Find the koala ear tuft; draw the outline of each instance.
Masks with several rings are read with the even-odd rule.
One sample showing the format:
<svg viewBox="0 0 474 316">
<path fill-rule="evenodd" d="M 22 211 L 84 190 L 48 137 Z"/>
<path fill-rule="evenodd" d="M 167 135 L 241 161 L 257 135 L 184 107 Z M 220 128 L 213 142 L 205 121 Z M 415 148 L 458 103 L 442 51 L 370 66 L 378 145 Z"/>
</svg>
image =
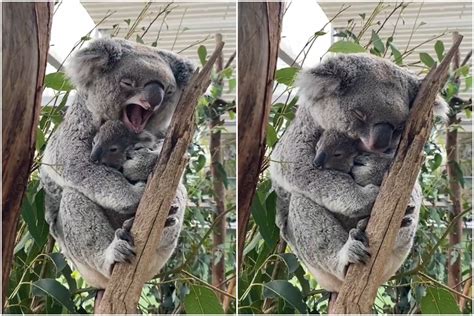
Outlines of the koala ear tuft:
<svg viewBox="0 0 474 316">
<path fill-rule="evenodd" d="M 87 47 L 81 49 L 74 54 L 67 67 L 66 71 L 73 84 L 79 89 L 88 87 L 92 82 L 94 78 L 112 67 L 121 59 L 124 49 L 121 41 L 108 38 L 104 38 L 91 41 Z"/>
<path fill-rule="evenodd" d="M 352 85 L 359 74 L 358 68 L 353 65 L 354 61 L 350 60 L 356 58 L 356 57 L 345 55 L 340 55 L 329 58 L 315 67 L 302 71 L 297 79 L 296 84 L 300 89 L 300 94 L 305 97 L 311 100 L 315 100 L 329 96 L 334 95 Z"/>
<path fill-rule="evenodd" d="M 446 122 L 447 121 L 447 117 L 449 110 L 448 104 L 441 95 L 438 94 L 437 99 L 436 97 L 433 109 L 434 113 L 435 116 L 440 118 L 443 122 Z"/>
<path fill-rule="evenodd" d="M 181 88 L 187 85 L 193 74 L 196 68 L 194 64 L 186 58 L 171 52 L 162 50 L 158 52 L 158 53 L 163 60 L 168 63 L 174 75 L 177 85 Z"/>
</svg>

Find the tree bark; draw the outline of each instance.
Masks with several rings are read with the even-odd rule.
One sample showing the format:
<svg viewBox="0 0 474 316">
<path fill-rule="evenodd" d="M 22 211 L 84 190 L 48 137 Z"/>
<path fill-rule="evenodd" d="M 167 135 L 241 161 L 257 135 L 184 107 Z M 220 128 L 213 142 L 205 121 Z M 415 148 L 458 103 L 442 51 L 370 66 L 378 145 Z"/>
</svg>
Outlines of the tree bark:
<svg viewBox="0 0 474 316">
<path fill-rule="evenodd" d="M 461 283 L 461 262 L 462 254 L 458 253 L 456 260 L 452 262 L 452 257 L 457 250 L 456 247 L 460 244 L 462 237 L 462 233 L 463 221 L 461 217 L 455 217 L 463 211 L 462 207 L 461 186 L 458 172 L 456 172 L 456 168 L 459 161 L 458 154 L 458 131 L 456 125 L 458 124 L 457 111 L 454 107 L 456 106 L 455 99 L 450 101 L 450 111 L 448 115 L 446 141 L 447 163 L 447 167 L 449 186 L 449 194 L 452 205 L 452 211 L 449 216 L 450 220 L 455 220 L 453 228 L 449 233 L 449 242 L 447 266 L 448 274 L 448 286 L 459 292 L 462 292 Z M 455 54 L 452 64 L 453 71 L 460 67 L 460 53 L 458 48 Z M 459 76 L 455 76 L 454 81 L 459 88 Z M 456 31 L 453 34 L 454 38 L 459 35 Z"/>
<path fill-rule="evenodd" d="M 239 210 L 238 223 L 238 272 L 242 264 L 242 258 L 248 221 L 250 216 L 250 208 L 258 180 L 265 151 L 267 123 L 271 107 L 272 89 L 278 54 L 284 3 L 267 3 L 263 2 L 257 3 L 238 3 L 239 34 L 238 39 L 240 47 L 238 54 L 238 80 L 239 84 L 238 93 L 239 106 L 238 115 L 238 203 Z"/>
<path fill-rule="evenodd" d="M 205 92 L 210 83 L 210 78 L 212 67 L 223 48 L 223 43 L 218 46 L 201 71 L 195 72 L 190 83 L 183 92 L 174 114 L 158 161 L 147 184 L 145 191 L 137 210 L 132 230 L 136 248 L 136 259 L 130 264 L 116 264 L 99 307 L 99 312 L 103 314 L 122 313 L 137 313 L 137 306 L 143 286 L 147 280 L 144 273 L 159 244 L 164 226 L 172 201 L 175 197 L 178 185 L 187 162 L 185 156 L 195 130 L 195 107 L 198 102 L 198 98 Z"/>
<path fill-rule="evenodd" d="M 225 277 L 225 258 L 223 248 L 225 244 L 226 234 L 226 216 L 221 214 L 226 213 L 225 196 L 225 187 L 223 181 L 219 175 L 219 165 L 223 167 L 222 154 L 221 131 L 218 127 L 224 125 L 219 113 L 218 102 L 214 102 L 211 107 L 212 118 L 210 124 L 210 144 L 211 166 L 211 172 L 213 181 L 213 193 L 216 206 L 216 211 L 213 218 L 219 220 L 213 232 L 213 253 L 214 255 L 212 269 L 212 285 L 224 291 L 226 290 Z M 221 53 L 217 59 L 215 68 L 218 75 L 223 69 L 223 57 Z M 216 45 L 219 46 L 222 42 L 222 34 L 216 34 Z M 217 80 L 217 85 L 223 85 L 222 76 Z M 218 294 L 222 303 L 224 297 L 222 294 Z M 217 257 L 220 259 L 216 262 Z"/>
<path fill-rule="evenodd" d="M 2 49 L 3 58 L 2 62 L 3 72 L 2 97 L 3 101 L 2 110 L 2 184 L 3 188 L 2 197 L 2 244 L 3 260 L 2 277 L 3 303 L 7 293 L 9 276 L 11 267 L 21 203 L 27 184 L 35 149 L 36 133 L 41 105 L 41 99 L 49 45 L 53 6 L 51 2 L 33 3 L 2 3 L 2 26 L 3 30 Z"/>
<path fill-rule="evenodd" d="M 350 265 L 342 287 L 335 304 L 330 312 L 341 314 L 345 313 L 358 314 L 367 314 L 371 312 L 371 308 L 382 280 L 380 279 L 384 268 L 387 264 L 386 260 L 391 252 L 414 185 L 416 181 L 424 159 L 423 148 L 431 132 L 433 115 L 432 106 L 439 91 L 444 84 L 451 60 L 463 37 L 459 36 L 438 67 L 432 69 L 423 81 L 413 105 L 411 113 L 406 125 L 394 162 L 384 179 L 378 196 L 374 205 L 367 228 L 367 233 L 369 240 L 372 256 L 366 265 Z"/>
</svg>

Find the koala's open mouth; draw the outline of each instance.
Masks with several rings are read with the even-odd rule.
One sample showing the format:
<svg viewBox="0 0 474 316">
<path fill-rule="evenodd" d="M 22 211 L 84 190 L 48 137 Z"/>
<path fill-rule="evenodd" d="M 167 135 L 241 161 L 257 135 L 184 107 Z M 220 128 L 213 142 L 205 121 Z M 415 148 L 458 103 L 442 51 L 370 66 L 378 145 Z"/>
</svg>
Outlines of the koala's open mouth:
<svg viewBox="0 0 474 316">
<path fill-rule="evenodd" d="M 146 108 L 140 104 L 128 104 L 123 111 L 123 117 L 122 119 L 125 125 L 132 131 L 136 133 L 141 133 L 144 129 L 148 121 L 152 115 L 154 111 L 150 107 Z"/>
</svg>

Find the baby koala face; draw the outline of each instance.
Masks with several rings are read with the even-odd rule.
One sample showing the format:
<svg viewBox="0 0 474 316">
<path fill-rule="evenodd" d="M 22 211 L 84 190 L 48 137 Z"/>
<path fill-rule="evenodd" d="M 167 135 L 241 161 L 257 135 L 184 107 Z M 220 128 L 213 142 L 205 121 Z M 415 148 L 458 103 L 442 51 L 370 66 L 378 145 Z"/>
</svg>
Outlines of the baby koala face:
<svg viewBox="0 0 474 316">
<path fill-rule="evenodd" d="M 100 128 L 93 141 L 93 145 L 90 158 L 93 162 L 103 164 L 116 169 L 120 171 L 127 158 L 127 151 L 134 149 L 140 150 L 146 148 L 153 150 L 156 145 L 156 138 L 150 133 L 145 131 L 138 134 L 133 133 L 127 129 L 123 122 L 116 120 L 108 120 Z"/>
<path fill-rule="evenodd" d="M 316 154 L 312 164 L 317 168 L 324 169 L 331 169 L 347 173 L 349 173 L 353 167 L 354 159 L 358 153 L 357 146 L 357 140 L 352 139 L 346 135 L 335 130 L 329 129 L 324 131 L 320 138 L 316 147 Z"/>
</svg>

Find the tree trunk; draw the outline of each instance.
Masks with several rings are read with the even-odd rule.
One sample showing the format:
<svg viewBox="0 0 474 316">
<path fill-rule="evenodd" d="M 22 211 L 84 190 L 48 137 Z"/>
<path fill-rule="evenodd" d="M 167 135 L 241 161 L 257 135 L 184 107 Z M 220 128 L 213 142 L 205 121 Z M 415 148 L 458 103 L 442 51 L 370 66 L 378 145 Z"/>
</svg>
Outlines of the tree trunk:
<svg viewBox="0 0 474 316">
<path fill-rule="evenodd" d="M 194 112 L 199 98 L 206 90 L 210 83 L 210 78 L 212 67 L 223 47 L 223 43 L 218 46 L 201 71 L 194 74 L 189 84 L 183 92 L 174 114 L 158 161 L 147 184 L 144 194 L 138 207 L 132 229 L 136 250 L 136 259 L 130 264 L 116 264 L 99 307 L 99 312 L 103 314 L 124 313 L 137 313 L 137 306 L 143 286 L 147 280 L 145 272 L 159 244 L 164 226 L 172 201 L 175 197 L 177 188 L 181 180 L 181 176 L 187 163 L 185 156 L 195 130 Z"/>
<path fill-rule="evenodd" d="M 219 175 L 219 166 L 223 166 L 222 155 L 221 130 L 217 127 L 221 127 L 223 123 L 219 114 L 218 102 L 214 102 L 211 106 L 210 112 L 213 114 L 210 124 L 210 144 L 211 166 L 211 170 L 213 182 L 213 193 L 216 206 L 216 211 L 214 215 L 214 222 L 217 218 L 218 222 L 213 232 L 213 253 L 214 255 L 212 269 L 212 285 L 224 291 L 226 290 L 225 277 L 225 261 L 224 250 L 226 235 L 226 216 L 221 214 L 226 213 L 225 196 L 225 187 L 223 181 Z M 221 53 L 217 59 L 215 68 L 218 75 L 223 69 L 223 57 Z M 219 46 L 222 42 L 222 34 L 216 34 L 216 45 Z M 220 85 L 224 84 L 221 77 L 216 84 Z M 222 294 L 218 294 L 221 300 L 224 298 Z M 216 262 L 216 256 L 220 259 Z"/>
<path fill-rule="evenodd" d="M 239 26 L 238 41 L 240 46 L 238 59 L 239 89 L 238 98 L 239 102 L 238 119 L 238 202 L 238 271 L 242 264 L 242 258 L 248 221 L 250 216 L 250 208 L 258 180 L 265 151 L 267 123 L 271 107 L 273 82 L 277 62 L 284 3 L 279 2 L 267 3 L 263 2 L 255 3 L 238 3 L 238 16 Z"/>
<path fill-rule="evenodd" d="M 462 254 L 459 252 L 455 262 L 451 259 L 455 252 L 458 252 L 459 247 L 462 237 L 462 230 L 463 222 L 462 218 L 458 216 L 462 211 L 461 189 L 459 175 L 456 168 L 459 161 L 458 154 L 458 131 L 456 126 L 458 123 L 456 106 L 454 98 L 450 102 L 450 110 L 448 117 L 446 140 L 447 162 L 447 166 L 449 185 L 449 193 L 452 205 L 452 211 L 450 215 L 450 219 L 455 221 L 453 228 L 449 233 L 449 237 L 448 260 L 447 265 L 448 269 L 448 286 L 459 292 L 462 292 L 461 283 L 461 262 Z M 454 71 L 460 67 L 460 53 L 458 48 L 451 64 Z M 456 85 L 459 86 L 459 76 L 455 76 L 454 80 Z M 455 31 L 453 34 L 454 38 L 459 34 Z"/>
<path fill-rule="evenodd" d="M 2 153 L 3 157 L 2 164 L 2 217 L 3 241 L 2 245 L 3 259 L 2 279 L 3 303 L 7 293 L 9 276 L 12 262 L 13 252 L 21 203 L 27 184 L 35 149 L 36 133 L 41 105 L 41 99 L 49 45 L 53 6 L 51 2 L 39 3 L 11 3 L 3 2 L 2 7 L 2 25 L 3 29 L 2 50 L 3 82 L 2 89 L 2 138 L 3 146 Z"/>
<path fill-rule="evenodd" d="M 432 106 L 439 91 L 444 84 L 451 60 L 462 39 L 460 35 L 439 66 L 432 69 L 423 81 L 414 103 L 393 163 L 384 179 L 373 208 L 367 228 L 367 233 L 369 240 L 372 256 L 366 265 L 350 265 L 340 292 L 337 297 L 335 306 L 331 306 L 330 312 L 341 314 L 347 313 L 356 314 L 367 314 L 371 312 L 371 308 L 376 296 L 379 287 L 383 281 L 381 277 L 392 249 L 414 185 L 416 181 L 424 159 L 423 148 L 431 132 L 433 115 Z"/>
</svg>

